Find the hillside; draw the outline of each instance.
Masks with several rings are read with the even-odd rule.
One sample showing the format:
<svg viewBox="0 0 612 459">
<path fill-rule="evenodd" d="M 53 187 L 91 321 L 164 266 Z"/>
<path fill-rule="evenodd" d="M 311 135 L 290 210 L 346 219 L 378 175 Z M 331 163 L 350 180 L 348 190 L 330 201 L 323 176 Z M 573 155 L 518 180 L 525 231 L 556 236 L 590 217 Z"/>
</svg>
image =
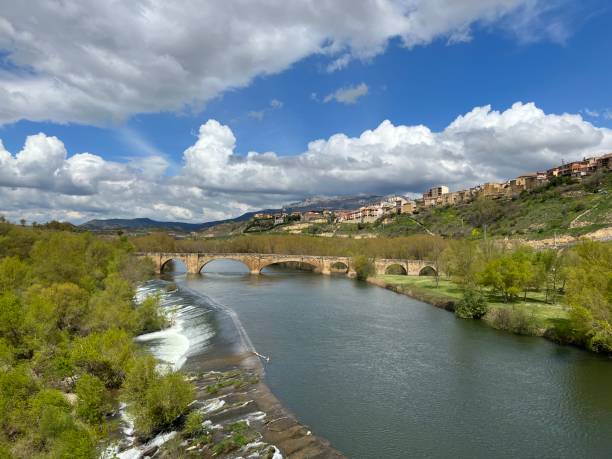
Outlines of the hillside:
<svg viewBox="0 0 612 459">
<path fill-rule="evenodd" d="M 612 226 L 612 173 L 593 175 L 581 181 L 567 178 L 558 179 L 541 188 L 521 194 L 512 199 L 481 199 L 461 205 L 428 208 L 413 215 L 401 215 L 385 218 L 373 223 L 353 224 L 310 224 L 301 222 L 291 225 L 282 225 L 269 230 L 272 232 L 299 233 L 325 236 L 370 237 L 377 235 L 396 236 L 431 233 L 449 237 L 458 237 L 487 232 L 487 236 L 529 239 L 542 239 L 566 236 L 578 236 Z M 220 227 L 215 227 L 216 236 L 224 235 Z M 236 234 L 241 229 L 234 226 L 232 234 Z"/>
<path fill-rule="evenodd" d="M 248 212 L 234 218 L 202 223 L 192 223 L 165 221 L 158 221 L 147 218 L 121 219 L 94 219 L 80 225 L 80 229 L 96 232 L 137 231 L 145 232 L 159 230 L 181 232 L 181 233 L 202 232 L 204 236 L 220 236 L 238 234 L 243 231 L 245 227 L 244 223 L 249 221 L 257 212 L 270 213 L 280 212 L 282 209 L 263 209 L 255 211 Z M 350 209 L 371 203 L 382 197 L 377 195 L 360 195 L 357 196 L 314 197 L 290 204 L 283 209 L 288 212 L 297 211 L 303 212 L 310 210 L 339 209 Z"/>
<path fill-rule="evenodd" d="M 474 229 L 481 232 L 486 229 L 488 235 L 495 236 L 541 239 L 562 235 L 579 236 L 603 228 L 612 226 L 612 173 L 594 175 L 581 181 L 570 179 L 561 179 L 551 182 L 546 186 L 529 192 L 525 192 L 513 199 L 480 199 L 463 205 L 432 208 L 415 215 L 414 219 L 436 234 L 453 237 L 471 234 Z M 391 235 L 397 231 L 404 234 L 413 230 L 419 232 L 420 228 L 400 216 L 395 222 L 378 228 L 379 232 Z"/>
</svg>

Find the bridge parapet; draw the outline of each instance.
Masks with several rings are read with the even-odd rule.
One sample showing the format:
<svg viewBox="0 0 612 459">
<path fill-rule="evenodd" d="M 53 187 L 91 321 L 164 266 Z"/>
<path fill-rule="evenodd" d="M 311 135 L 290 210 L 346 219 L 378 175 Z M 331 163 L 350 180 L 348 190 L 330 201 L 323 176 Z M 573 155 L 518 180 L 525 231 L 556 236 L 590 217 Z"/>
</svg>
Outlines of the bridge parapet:
<svg viewBox="0 0 612 459">
<path fill-rule="evenodd" d="M 150 258 L 155 264 L 157 273 L 161 273 L 165 264 L 172 260 L 179 260 L 185 264 L 188 273 L 195 274 L 199 273 L 204 266 L 213 260 L 224 259 L 238 260 L 247 266 L 251 274 L 260 274 L 262 269 L 273 264 L 285 262 L 298 262 L 312 265 L 316 272 L 328 275 L 337 270 L 333 267 L 337 265 L 343 266 L 340 270 L 345 272 L 353 278 L 356 274 L 351 257 L 337 256 L 325 256 L 290 254 L 231 253 L 181 252 L 139 252 L 137 256 Z M 384 274 L 391 265 L 400 265 L 407 275 L 418 275 L 427 267 L 434 269 L 432 262 L 421 260 L 397 259 L 376 259 L 374 262 L 375 272 L 378 276 Z"/>
</svg>

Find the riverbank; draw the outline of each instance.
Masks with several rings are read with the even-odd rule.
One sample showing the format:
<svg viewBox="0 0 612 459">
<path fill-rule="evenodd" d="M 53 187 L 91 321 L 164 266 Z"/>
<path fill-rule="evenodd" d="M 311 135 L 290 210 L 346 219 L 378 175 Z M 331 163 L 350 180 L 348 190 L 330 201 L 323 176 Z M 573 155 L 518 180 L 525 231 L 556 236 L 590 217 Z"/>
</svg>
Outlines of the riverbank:
<svg viewBox="0 0 612 459">
<path fill-rule="evenodd" d="M 182 324 L 187 319 L 179 312 L 171 331 L 158 333 L 161 342 L 157 342 L 154 354 L 161 356 L 174 355 L 176 362 L 164 361 L 179 367 L 195 388 L 196 396 L 186 414 L 175 422 L 172 430 L 158 434 L 155 438 L 120 453 L 118 457 L 131 459 L 154 455 L 158 457 L 213 457 L 227 458 L 234 457 L 279 459 L 284 458 L 305 458 L 338 459 L 345 457 L 330 446 L 328 442 L 314 435 L 307 426 L 300 424 L 294 415 L 288 411 L 272 393 L 264 381 L 265 368 L 236 314 L 230 309 L 205 296 L 178 284 L 178 291 L 164 294 L 164 303 L 175 305 L 182 302 L 182 308 L 193 311 L 195 304 L 207 308 L 206 314 L 214 314 L 215 332 L 211 333 L 204 325 L 202 332 L 207 338 L 207 345 L 188 349 L 176 345 L 176 334 L 187 333 Z M 178 352 L 167 352 L 166 347 L 175 348 Z M 181 343 L 190 340 L 183 336 Z M 146 346 L 148 341 L 141 340 Z"/>
<path fill-rule="evenodd" d="M 534 294 L 530 294 L 525 301 L 519 301 L 512 303 L 505 303 L 500 300 L 494 301 L 487 297 L 488 313 L 481 319 L 493 328 L 500 329 L 523 335 L 540 336 L 562 344 L 571 344 L 565 338 L 566 332 L 569 327 L 568 308 L 561 303 L 549 304 L 538 298 Z M 440 279 L 437 287 L 434 278 L 422 276 L 383 275 L 368 278 L 368 283 L 405 295 L 454 313 L 456 303 L 462 298 L 462 289 L 450 280 Z"/>
</svg>

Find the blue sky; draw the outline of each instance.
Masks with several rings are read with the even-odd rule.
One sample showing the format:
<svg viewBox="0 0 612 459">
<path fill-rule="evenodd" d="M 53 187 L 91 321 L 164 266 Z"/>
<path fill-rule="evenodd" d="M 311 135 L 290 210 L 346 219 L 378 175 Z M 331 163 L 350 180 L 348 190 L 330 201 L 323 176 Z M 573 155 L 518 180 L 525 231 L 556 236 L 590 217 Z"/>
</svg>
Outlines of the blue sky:
<svg viewBox="0 0 612 459">
<path fill-rule="evenodd" d="M 557 129 L 536 146 L 524 139 L 534 150 L 523 164 L 541 168 L 551 161 L 607 149 L 612 123 L 612 58 L 612 8 L 607 0 L 545 2 L 501 0 L 493 13 L 466 0 L 466 8 L 453 13 L 466 15 L 458 25 L 449 17 L 433 31 L 407 23 L 397 35 L 393 33 L 356 44 L 361 35 L 350 28 L 339 38 L 316 22 L 307 24 L 323 37 L 315 46 L 293 55 L 292 46 L 299 48 L 290 38 L 267 55 L 258 48 L 233 62 L 214 53 L 233 52 L 226 37 L 213 51 L 200 51 L 193 43 L 167 51 L 191 62 L 207 58 L 207 52 L 229 68 L 220 76 L 203 65 L 184 80 L 156 86 L 157 79 L 170 78 L 124 56 L 110 44 L 92 40 L 90 46 L 105 50 L 101 73 L 110 72 L 96 82 L 97 73 L 80 69 L 87 64 L 73 52 L 56 53 L 60 65 L 48 58 L 63 44 L 53 23 L 39 38 L 50 42 L 50 48 L 38 48 L 30 42 L 17 47 L 18 35 L 0 37 L 0 48 L 3 52 L 0 77 L 11 97 L 0 112 L 0 138 L 13 163 L 28 136 L 44 133 L 43 144 L 53 135 L 63 143 L 65 160 L 84 151 L 104 160 L 89 178 L 90 165 L 80 166 L 80 176 L 67 179 L 69 183 L 40 186 L 14 165 L 24 181 L 5 179 L 0 212 L 13 216 L 28 207 L 31 218 L 60 217 L 78 221 L 94 216 L 145 216 L 196 221 L 232 216 L 259 206 L 280 204 L 303 196 L 349 192 L 418 192 L 421 187 L 444 180 L 457 187 L 472 181 L 501 178 L 521 171 L 520 167 L 507 167 L 506 139 L 508 122 L 497 122 L 495 138 L 502 146 L 490 154 L 505 154 L 498 167 L 478 162 L 487 154 L 467 146 L 474 132 L 463 133 L 461 151 L 436 150 L 428 153 L 420 147 L 438 142 L 448 146 L 445 130 L 457 117 L 490 104 L 492 114 L 481 116 L 488 128 L 498 110 L 509 120 L 517 117 L 512 104 L 533 102 L 535 107 L 525 119 L 534 119 L 534 136 Z M 365 161 L 371 173 L 365 179 L 355 172 L 364 189 L 343 183 L 349 179 L 334 172 L 338 187 L 331 186 L 329 175 L 302 188 L 288 184 L 307 159 L 311 140 L 324 139 L 327 155 L 339 154 L 330 138 L 337 133 L 346 136 L 352 163 Z M 134 180 L 157 181 L 162 176 L 200 190 L 168 202 L 156 195 L 117 210 L 111 200 L 126 198 L 103 184 Z M 422 177 L 411 181 L 376 179 L 385 157 L 442 160 L 463 156 L 442 175 L 413 166 L 403 174 Z M 391 152 L 389 142 L 400 126 L 413 127 L 424 124 L 432 135 L 444 134 L 434 141 L 412 140 Z M 385 153 L 356 141 L 365 130 L 375 130 L 386 119 L 394 127 L 379 140 Z M 17 9 L 4 17 L 17 29 L 29 30 L 29 13 Z M 273 161 L 260 154 L 224 178 L 221 163 L 246 162 L 244 154 L 273 152 Z M 363 27 L 379 28 L 394 18 L 364 10 Z M 366 93 L 349 102 L 330 98 L 336 92 L 359 87 Z M 155 171 L 136 178 L 128 176 L 143 163 L 160 163 Z M 129 100 L 140 88 L 141 82 L 127 77 L 132 66 L 141 71 L 142 86 L 152 88 Z M 426 20 L 431 11 L 410 5 L 402 20 L 420 12 Z M 162 53 L 147 42 L 133 52 L 149 52 L 157 58 Z M 347 65 L 330 72 L 330 63 L 346 55 Z M 242 39 L 270 34 L 257 25 Z M 585 134 L 576 144 L 567 141 L 573 128 Z M 583 118 L 560 121 L 552 116 L 567 114 Z M 211 119 L 219 124 L 206 127 L 207 140 L 199 129 Z M 31 60 L 36 53 L 47 56 L 49 63 Z M 222 147 L 224 152 L 216 163 L 211 152 Z M 195 151 L 190 164 L 184 152 L 191 147 Z M 181 91 L 197 80 L 196 89 Z M 121 178 L 106 176 L 112 168 Z M 337 167 L 321 159 L 321 167 Z M 127 8 L 125 21 L 135 12 Z M 209 38 L 193 35 L 193 42 Z M 126 71 L 113 73 L 112 65 Z M 45 162 L 45 152 L 35 160 Z M 67 169 L 58 158 L 57 167 Z M 275 15 L 271 9 L 264 21 Z M 265 64 L 251 64 L 260 58 Z"/>
</svg>

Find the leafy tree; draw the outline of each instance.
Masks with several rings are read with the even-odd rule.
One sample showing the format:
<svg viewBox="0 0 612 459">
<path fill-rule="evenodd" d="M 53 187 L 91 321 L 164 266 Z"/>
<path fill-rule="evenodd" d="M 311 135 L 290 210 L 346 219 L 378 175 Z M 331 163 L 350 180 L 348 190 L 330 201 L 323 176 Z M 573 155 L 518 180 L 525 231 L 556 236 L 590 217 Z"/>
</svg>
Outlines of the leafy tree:
<svg viewBox="0 0 612 459">
<path fill-rule="evenodd" d="M 467 288 L 472 288 L 477 284 L 478 276 L 483 261 L 480 247 L 476 241 L 468 240 L 462 241 L 452 241 L 442 255 L 442 259 L 441 263 L 445 266 L 445 271 L 458 283 Z"/>
<path fill-rule="evenodd" d="M 194 388 L 180 373 L 170 371 L 160 374 L 155 367 L 155 361 L 149 358 L 137 360 L 128 376 L 125 386 L 124 395 L 129 404 L 129 409 L 135 420 L 135 426 L 140 435 L 145 437 L 169 425 L 184 413 L 194 397 Z"/>
<path fill-rule="evenodd" d="M 30 269 L 28 265 L 17 257 L 13 256 L 0 259 L 0 292 L 6 292 L 13 291 L 18 292 L 28 286 L 30 282 Z"/>
<path fill-rule="evenodd" d="M 488 312 L 488 306 L 486 300 L 482 294 L 475 290 L 470 289 L 465 291 L 461 300 L 456 304 L 455 313 L 458 317 L 466 319 L 480 319 Z"/>
<path fill-rule="evenodd" d="M 506 302 L 510 301 L 517 297 L 521 292 L 525 291 L 531 280 L 533 275 L 533 271 L 529 256 L 526 251 L 518 250 L 510 254 L 500 256 L 488 262 L 480 276 L 480 282 L 486 286 L 490 286 L 497 291 L 501 293 Z"/>
<path fill-rule="evenodd" d="M 39 287 L 30 291 L 31 298 L 34 296 L 47 299 L 51 304 L 53 308 L 53 313 L 57 326 L 61 330 L 67 330 L 73 333 L 82 332 L 84 325 L 84 321 L 88 313 L 89 292 L 75 284 L 68 282 L 62 283 L 55 283 L 45 288 Z"/>
<path fill-rule="evenodd" d="M 111 329 L 104 332 L 91 334 L 85 337 L 78 338 L 74 341 L 71 358 L 77 368 L 99 378 L 107 388 L 119 388 L 126 376 L 126 371 L 133 362 L 134 345 L 130 337 L 125 331 L 117 329 Z"/>
<path fill-rule="evenodd" d="M 361 280 L 365 280 L 374 273 L 374 268 L 372 260 L 367 257 L 363 255 L 359 255 L 352 258 L 353 266 L 355 270 L 357 279 Z"/>
<path fill-rule="evenodd" d="M 612 245 L 604 243 L 586 241 L 576 246 L 575 252 L 579 257 L 575 266 L 569 268 L 567 287 L 567 298 L 571 308 L 571 318 L 578 335 L 582 336 L 587 346 L 594 350 L 604 352 L 612 352 Z"/>
<path fill-rule="evenodd" d="M 161 309 L 159 298 L 158 296 L 149 296 L 137 307 L 136 312 L 137 320 L 137 325 L 136 329 L 138 334 L 148 333 L 160 330 L 168 326 L 169 322 Z"/>
<path fill-rule="evenodd" d="M 109 412 L 111 407 L 110 396 L 103 382 L 98 378 L 89 374 L 84 374 L 78 380 L 76 384 L 76 393 L 78 398 L 76 410 L 79 417 L 83 419 L 90 424 L 95 425 L 100 424 L 104 419 L 105 414 Z"/>
</svg>

